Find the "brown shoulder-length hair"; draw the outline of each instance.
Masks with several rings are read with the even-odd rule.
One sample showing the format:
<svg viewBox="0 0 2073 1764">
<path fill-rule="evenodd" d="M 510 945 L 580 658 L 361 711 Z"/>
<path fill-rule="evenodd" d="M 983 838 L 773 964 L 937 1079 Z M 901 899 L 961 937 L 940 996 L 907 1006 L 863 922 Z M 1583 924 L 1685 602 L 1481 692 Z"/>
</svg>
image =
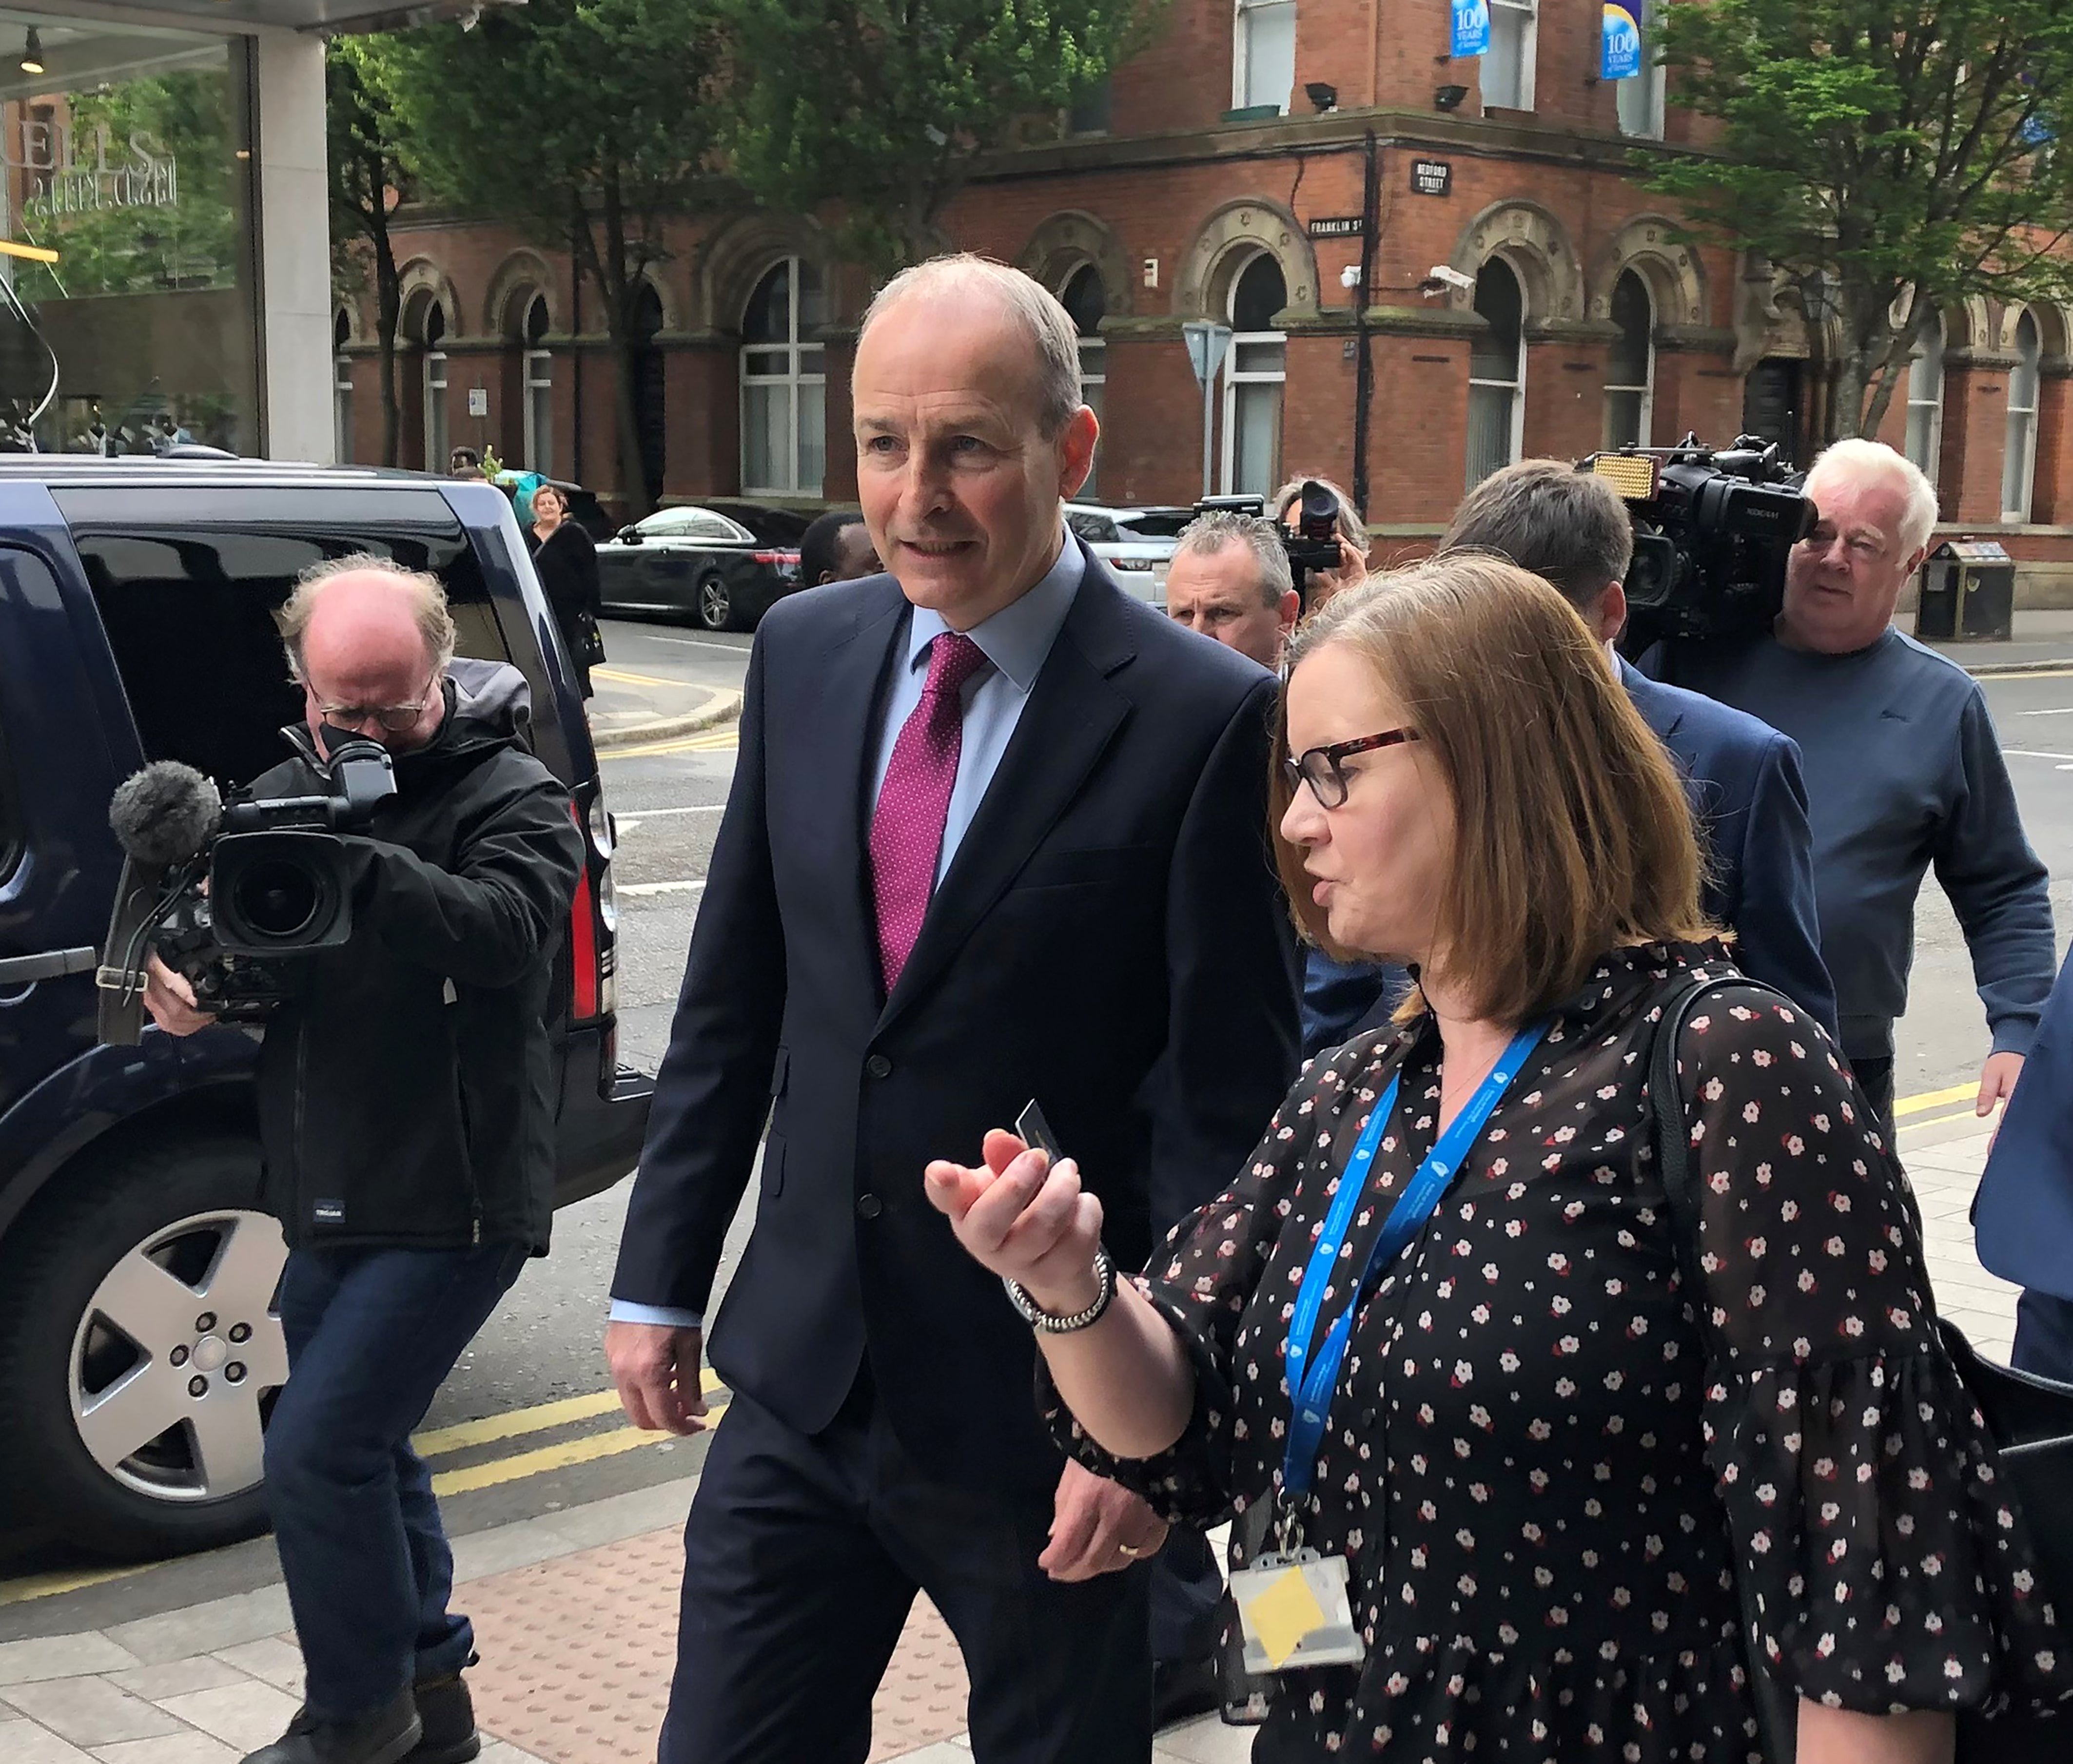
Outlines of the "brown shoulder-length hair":
<svg viewBox="0 0 2073 1764">
<path fill-rule="evenodd" d="M 1453 802 L 1456 832 L 1451 874 L 1441 891 L 1434 945 L 1448 954 L 1450 983 L 1487 1019 L 1523 1022 L 1575 993 L 1605 952 L 1630 944 L 1714 935 L 1700 905 L 1704 875 L 1691 808 L 1672 762 L 1618 681 L 1605 654 L 1572 607 L 1542 579 L 1489 553 L 1453 553 L 1387 574 L 1331 599 L 1296 633 L 1287 653 L 1271 789 L 1276 857 L 1296 924 L 1305 937 L 1342 958 L 1357 954 L 1332 944 L 1301 866 L 1302 851 L 1280 835 L 1290 794 L 1285 773 L 1288 685 L 1305 657 L 1329 644 L 1351 649 L 1368 664 L 1421 738 L 1415 750 L 1437 767 Z"/>
</svg>

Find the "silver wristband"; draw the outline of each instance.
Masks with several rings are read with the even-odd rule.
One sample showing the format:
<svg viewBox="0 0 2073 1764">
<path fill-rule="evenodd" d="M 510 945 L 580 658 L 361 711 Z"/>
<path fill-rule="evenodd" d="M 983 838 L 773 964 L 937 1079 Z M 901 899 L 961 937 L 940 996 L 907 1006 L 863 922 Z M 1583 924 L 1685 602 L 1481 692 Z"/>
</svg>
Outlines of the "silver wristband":
<svg viewBox="0 0 2073 1764">
<path fill-rule="evenodd" d="M 1099 1288 L 1094 1301 L 1080 1311 L 1066 1315 L 1053 1314 L 1037 1306 L 1021 1285 L 1004 1276 L 1003 1284 L 1015 1310 L 1039 1333 L 1057 1334 L 1075 1332 L 1088 1327 L 1100 1318 L 1112 1301 L 1117 1287 L 1114 1260 L 1104 1247 L 1097 1247 L 1093 1263 Z"/>
</svg>

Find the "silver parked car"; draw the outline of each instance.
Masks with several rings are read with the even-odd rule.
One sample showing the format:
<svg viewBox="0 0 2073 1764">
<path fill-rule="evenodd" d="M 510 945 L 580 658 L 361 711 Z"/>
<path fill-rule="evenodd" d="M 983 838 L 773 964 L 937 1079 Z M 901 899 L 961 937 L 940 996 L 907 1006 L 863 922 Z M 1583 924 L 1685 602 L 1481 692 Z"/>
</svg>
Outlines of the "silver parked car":
<svg viewBox="0 0 2073 1764">
<path fill-rule="evenodd" d="M 1068 503 L 1065 513 L 1069 527 L 1114 571 L 1127 591 L 1156 606 L 1164 606 L 1166 576 L 1178 534 L 1193 517 L 1193 508 L 1163 506 L 1111 507 L 1090 503 Z"/>
</svg>

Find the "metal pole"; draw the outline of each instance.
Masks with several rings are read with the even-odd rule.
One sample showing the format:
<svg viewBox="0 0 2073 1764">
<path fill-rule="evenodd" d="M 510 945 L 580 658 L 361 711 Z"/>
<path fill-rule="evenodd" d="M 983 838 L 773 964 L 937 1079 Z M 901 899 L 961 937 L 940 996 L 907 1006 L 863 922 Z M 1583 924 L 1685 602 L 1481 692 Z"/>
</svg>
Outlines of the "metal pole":
<svg viewBox="0 0 2073 1764">
<path fill-rule="evenodd" d="M 1204 378 L 1203 385 L 1202 468 L 1202 497 L 1206 498 L 1214 494 L 1212 469 L 1212 436 L 1215 376 L 1213 372 Z"/>
</svg>

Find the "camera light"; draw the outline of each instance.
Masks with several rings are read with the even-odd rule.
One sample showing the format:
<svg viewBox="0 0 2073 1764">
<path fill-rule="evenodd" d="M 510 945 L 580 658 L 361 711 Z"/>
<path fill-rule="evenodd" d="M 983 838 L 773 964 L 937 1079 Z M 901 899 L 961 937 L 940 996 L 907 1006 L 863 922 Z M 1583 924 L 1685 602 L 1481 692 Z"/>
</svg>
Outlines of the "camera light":
<svg viewBox="0 0 2073 1764">
<path fill-rule="evenodd" d="M 1601 453 L 1593 458 L 1593 472 L 1609 482 L 1624 500 L 1647 501 L 1655 499 L 1659 482 L 1659 462 L 1651 455 Z"/>
</svg>

